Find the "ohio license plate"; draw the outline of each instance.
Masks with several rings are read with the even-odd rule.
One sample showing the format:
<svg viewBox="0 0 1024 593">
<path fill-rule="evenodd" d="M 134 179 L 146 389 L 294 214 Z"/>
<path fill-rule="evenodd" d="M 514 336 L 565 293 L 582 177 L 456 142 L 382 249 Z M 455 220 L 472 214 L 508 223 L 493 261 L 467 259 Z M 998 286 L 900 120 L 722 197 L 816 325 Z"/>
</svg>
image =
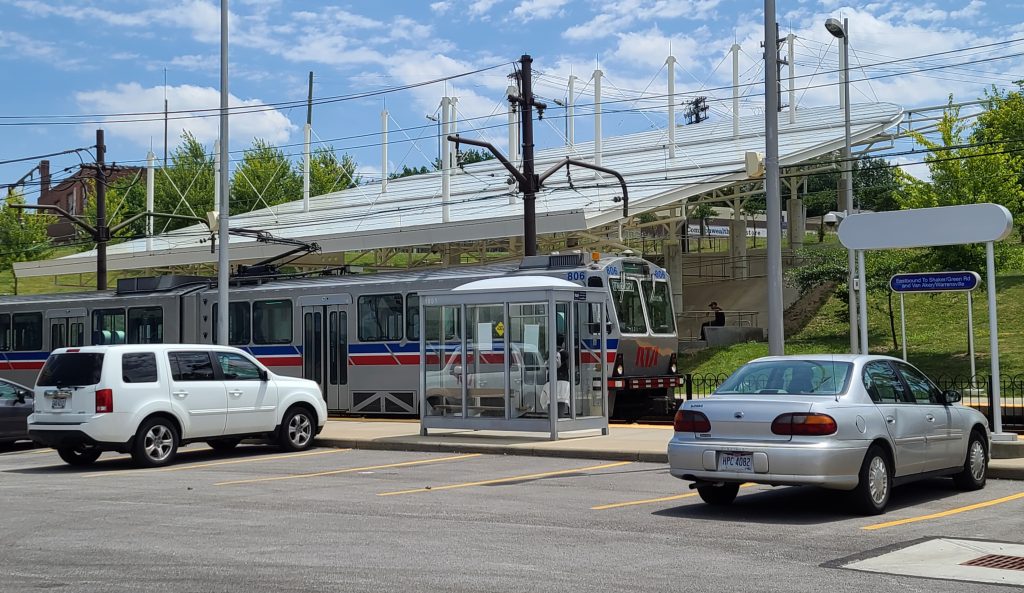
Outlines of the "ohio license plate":
<svg viewBox="0 0 1024 593">
<path fill-rule="evenodd" d="M 718 463 L 718 471 L 723 471 L 745 473 L 753 473 L 752 453 L 743 453 L 723 452 L 719 454 Z"/>
<path fill-rule="evenodd" d="M 67 399 L 63 397 L 54 397 L 52 400 L 52 409 L 57 410 L 64 409 L 66 405 Z"/>
</svg>

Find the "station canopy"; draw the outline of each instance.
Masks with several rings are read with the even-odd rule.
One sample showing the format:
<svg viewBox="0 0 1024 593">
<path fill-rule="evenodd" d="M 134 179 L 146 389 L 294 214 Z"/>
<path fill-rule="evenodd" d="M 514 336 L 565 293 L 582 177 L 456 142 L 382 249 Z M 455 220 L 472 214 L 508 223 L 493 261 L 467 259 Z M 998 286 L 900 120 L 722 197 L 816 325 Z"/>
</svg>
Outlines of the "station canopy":
<svg viewBox="0 0 1024 593">
<path fill-rule="evenodd" d="M 385 193 L 378 182 L 310 198 L 308 213 L 301 199 L 230 217 L 230 228 L 260 229 L 274 236 L 317 243 L 324 254 L 500 239 L 523 236 L 523 202 L 504 167 L 494 159 L 451 170 L 448 220 L 443 220 L 442 173 L 436 172 L 389 180 Z M 739 134 L 734 136 L 732 118 L 677 127 L 675 158 L 669 158 L 667 129 L 603 138 L 601 165 L 617 171 L 627 180 L 630 216 L 684 202 L 715 190 L 749 180 L 745 168 L 746 152 L 765 152 L 764 116 L 752 114 L 740 118 Z M 623 222 L 618 180 L 575 166 L 567 174 L 564 168 L 550 177 L 536 197 L 537 234 L 588 232 Z M 211 250 L 210 231 L 202 224 L 108 246 L 108 270 L 123 270 L 217 263 L 217 254 Z M 779 118 L 779 166 L 794 166 L 844 147 L 844 112 L 837 105 L 797 109 L 795 124 L 784 111 Z M 851 141 L 856 144 L 871 140 L 899 123 L 904 113 L 900 106 L 889 103 L 851 104 Z M 95 250 L 54 259 L 14 264 L 19 278 L 95 272 Z M 291 246 L 258 242 L 250 236 L 231 236 L 231 263 L 250 263 L 288 251 Z M 536 171 L 540 174 L 566 156 L 594 163 L 593 141 L 536 151 Z M 462 136 L 482 139 L 471 130 Z M 296 262 L 324 263 L 322 258 Z"/>
</svg>

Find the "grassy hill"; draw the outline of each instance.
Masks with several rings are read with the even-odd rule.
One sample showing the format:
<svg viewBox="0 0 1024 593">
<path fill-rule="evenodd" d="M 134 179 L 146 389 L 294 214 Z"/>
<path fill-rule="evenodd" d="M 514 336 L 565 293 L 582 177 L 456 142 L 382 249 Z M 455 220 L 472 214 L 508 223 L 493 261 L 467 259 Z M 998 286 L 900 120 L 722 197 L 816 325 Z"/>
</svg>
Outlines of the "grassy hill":
<svg viewBox="0 0 1024 593">
<path fill-rule="evenodd" d="M 932 375 L 968 375 L 970 366 L 967 337 L 967 296 L 961 293 L 906 295 L 905 300 L 907 320 L 908 361 Z M 1001 375 L 1005 377 L 1024 373 L 1024 272 L 1010 272 L 997 279 L 997 302 Z M 794 336 L 786 336 L 786 354 L 848 352 L 849 334 L 845 301 L 832 296 L 806 327 Z M 767 343 L 746 343 L 723 348 L 707 349 L 681 359 L 683 372 L 729 374 L 745 362 L 768 353 Z M 902 356 L 901 347 L 894 347 L 889 322 L 887 297 L 883 294 L 868 294 L 869 345 L 871 353 Z M 975 290 L 973 308 L 977 373 L 987 375 L 990 367 L 987 296 L 983 287 Z M 900 341 L 899 299 L 894 294 L 893 305 L 897 345 Z"/>
</svg>

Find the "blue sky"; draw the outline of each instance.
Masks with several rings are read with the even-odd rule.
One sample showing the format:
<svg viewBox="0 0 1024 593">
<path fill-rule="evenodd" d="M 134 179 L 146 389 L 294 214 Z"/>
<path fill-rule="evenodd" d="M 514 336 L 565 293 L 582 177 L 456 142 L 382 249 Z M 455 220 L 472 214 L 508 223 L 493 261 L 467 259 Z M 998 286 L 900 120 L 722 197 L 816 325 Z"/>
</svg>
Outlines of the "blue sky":
<svg viewBox="0 0 1024 593">
<path fill-rule="evenodd" d="M 598 62 L 605 73 L 604 99 L 619 101 L 606 107 L 606 136 L 666 125 L 662 99 L 641 100 L 641 95 L 663 95 L 666 85 L 665 60 L 670 48 L 677 59 L 676 82 L 679 93 L 708 95 L 712 117 L 723 117 L 730 103 L 731 62 L 727 54 L 734 41 L 742 46 L 740 70 L 747 112 L 760 108 L 762 2 L 751 0 L 483 0 L 317 2 L 292 0 L 232 0 L 231 7 L 230 87 L 232 107 L 269 105 L 305 100 L 308 72 L 313 70 L 315 99 L 378 91 L 496 66 L 479 74 L 400 91 L 315 106 L 313 117 L 314 138 L 352 155 L 367 178 L 380 176 L 380 113 L 385 102 L 390 114 L 389 168 L 424 165 L 437 155 L 436 126 L 429 119 L 444 92 L 459 97 L 460 131 L 507 146 L 503 97 L 511 62 L 525 52 L 534 55 L 539 96 L 564 101 L 569 73 L 578 77 L 577 140 L 592 138 L 591 75 Z M 105 128 L 109 161 L 140 164 L 151 146 L 159 157 L 163 151 L 163 122 L 160 116 L 110 116 L 162 111 L 165 93 L 172 111 L 210 109 L 219 106 L 220 2 L 203 0 L 0 0 L 0 162 L 93 144 L 96 127 Z M 830 0 L 776 1 L 782 34 L 795 33 L 799 105 L 836 103 L 836 42 L 821 25 L 829 15 L 850 18 L 854 101 L 893 101 L 908 107 L 942 104 L 951 92 L 958 101 L 976 99 L 992 84 L 1005 88 L 1024 76 L 1022 53 L 1024 41 L 899 63 L 886 69 L 870 64 L 1024 38 L 1024 3 L 975 0 L 838 2 Z M 259 137 L 297 156 L 301 151 L 305 106 L 287 106 L 231 118 L 231 150 L 240 150 Z M 188 129 L 210 149 L 217 134 L 217 117 L 176 119 L 170 123 L 170 145 L 175 146 L 182 129 Z M 563 143 L 564 112 L 553 108 L 538 129 L 539 147 Z M 0 164 L 0 184 L 13 183 L 36 163 Z M 51 157 L 55 174 L 79 162 L 77 155 Z M 990 58 L 986 61 L 913 74 L 921 68 Z M 900 75 L 877 78 L 896 69 Z"/>
</svg>

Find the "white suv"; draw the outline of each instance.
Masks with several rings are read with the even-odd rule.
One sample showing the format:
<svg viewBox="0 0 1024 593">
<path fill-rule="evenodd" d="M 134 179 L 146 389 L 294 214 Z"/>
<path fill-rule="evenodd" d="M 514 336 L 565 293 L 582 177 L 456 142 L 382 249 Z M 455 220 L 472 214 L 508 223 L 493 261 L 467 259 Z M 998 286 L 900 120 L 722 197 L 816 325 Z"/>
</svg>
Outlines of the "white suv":
<svg viewBox="0 0 1024 593">
<path fill-rule="evenodd" d="M 56 349 L 49 357 L 36 382 L 34 412 L 28 419 L 29 436 L 37 443 L 56 448 L 64 461 L 75 466 L 93 463 L 103 451 L 130 452 L 137 465 L 152 467 L 171 463 L 180 444 L 205 440 L 215 450 L 230 450 L 244 437 L 270 437 L 286 450 L 296 451 L 308 448 L 327 420 L 326 406 L 318 385 L 310 380 L 275 375 L 245 352 L 235 348 L 205 345 L 120 345 Z"/>
</svg>

